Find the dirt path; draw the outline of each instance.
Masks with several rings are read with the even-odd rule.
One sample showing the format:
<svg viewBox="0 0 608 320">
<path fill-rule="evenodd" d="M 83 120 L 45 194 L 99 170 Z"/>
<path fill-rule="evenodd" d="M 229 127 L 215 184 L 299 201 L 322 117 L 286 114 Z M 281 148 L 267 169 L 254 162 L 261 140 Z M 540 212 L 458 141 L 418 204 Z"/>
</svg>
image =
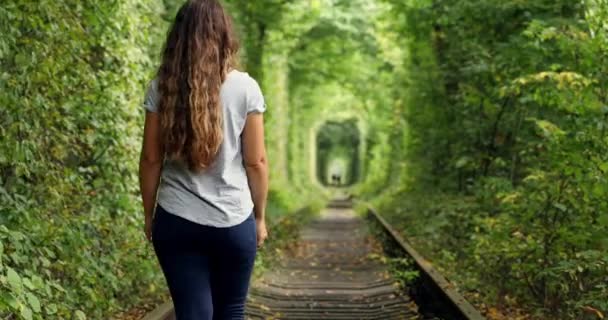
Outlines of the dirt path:
<svg viewBox="0 0 608 320">
<path fill-rule="evenodd" d="M 258 281 L 252 284 L 247 307 L 247 319 L 349 319 L 419 319 L 415 304 L 406 296 L 400 294 L 394 280 L 389 274 L 386 266 L 376 259 L 369 259 L 372 254 L 382 255 L 379 244 L 368 235 L 364 221 L 355 215 L 352 209 L 326 208 L 320 216 L 304 229 L 295 251 L 283 258 L 275 270 L 269 271 Z"/>
</svg>

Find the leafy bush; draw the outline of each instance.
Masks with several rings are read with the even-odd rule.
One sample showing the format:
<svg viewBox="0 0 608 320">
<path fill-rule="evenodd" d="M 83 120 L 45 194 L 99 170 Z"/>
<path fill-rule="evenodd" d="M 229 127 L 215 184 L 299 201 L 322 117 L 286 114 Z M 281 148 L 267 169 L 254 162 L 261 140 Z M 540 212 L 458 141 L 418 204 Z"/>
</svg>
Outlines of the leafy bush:
<svg viewBox="0 0 608 320">
<path fill-rule="evenodd" d="M 104 318 L 119 308 L 135 303 L 137 299 L 153 292 L 161 279 L 156 269 L 156 262 L 142 236 L 140 207 L 137 195 L 136 168 L 140 141 L 142 89 L 152 67 L 151 52 L 157 52 L 158 35 L 164 26 L 154 21 L 163 5 L 157 1 L 130 0 L 114 2 L 87 2 L 69 0 L 57 2 L 12 1 L 0 7 L 0 64 L 2 68 L 0 76 L 0 260 L 0 318 L 65 319 Z"/>
<path fill-rule="evenodd" d="M 429 0 L 425 1 L 388 1 L 393 5 L 396 25 L 410 37 L 402 42 L 411 50 L 406 62 L 409 80 L 405 89 L 398 89 L 411 107 L 404 115 L 409 125 L 405 144 L 407 165 L 400 181 L 377 200 L 392 219 L 447 272 L 465 288 L 482 293 L 485 303 L 522 307 L 542 318 L 600 318 L 607 312 L 608 250 L 608 134 L 608 112 L 605 88 L 608 80 L 604 58 L 608 44 L 608 34 L 605 23 L 608 12 L 604 1 L 527 1 L 467 0 L 452 2 Z"/>
</svg>

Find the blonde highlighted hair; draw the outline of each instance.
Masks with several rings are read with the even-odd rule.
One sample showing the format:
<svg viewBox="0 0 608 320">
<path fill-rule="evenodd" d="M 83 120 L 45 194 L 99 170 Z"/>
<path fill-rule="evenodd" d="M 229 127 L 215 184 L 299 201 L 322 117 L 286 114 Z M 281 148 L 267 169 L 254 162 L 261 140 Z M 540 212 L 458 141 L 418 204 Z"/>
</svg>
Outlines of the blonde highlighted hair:
<svg viewBox="0 0 608 320">
<path fill-rule="evenodd" d="M 223 141 L 223 110 L 220 103 L 220 88 L 228 73 L 236 66 L 239 46 L 233 31 L 231 19 L 217 0 L 189 0 L 179 10 L 167 38 L 163 52 L 162 63 L 158 72 L 160 100 L 159 109 L 161 119 L 162 145 L 167 158 L 184 162 L 192 171 L 200 171 L 210 167 Z"/>
</svg>

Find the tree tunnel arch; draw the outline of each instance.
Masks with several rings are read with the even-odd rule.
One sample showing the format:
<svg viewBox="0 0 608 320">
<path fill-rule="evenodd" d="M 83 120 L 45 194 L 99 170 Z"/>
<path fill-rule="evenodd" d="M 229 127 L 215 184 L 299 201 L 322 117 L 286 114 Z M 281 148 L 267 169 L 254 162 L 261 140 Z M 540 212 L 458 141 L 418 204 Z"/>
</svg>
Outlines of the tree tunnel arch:
<svg viewBox="0 0 608 320">
<path fill-rule="evenodd" d="M 284 170 L 286 179 L 293 188 L 304 193 L 333 193 L 332 188 L 326 188 L 330 168 L 349 173 L 347 186 L 356 189 L 358 182 L 366 184 L 369 161 L 365 160 L 366 148 L 377 144 L 377 135 L 367 137 L 370 132 L 382 131 L 386 124 L 385 118 L 390 117 L 392 107 L 390 91 L 384 84 L 390 82 L 394 54 L 385 50 L 390 39 L 381 36 L 375 31 L 378 26 L 377 21 L 368 17 L 379 15 L 383 9 L 379 6 L 362 0 L 340 1 L 322 4 L 323 9 L 309 16 L 309 20 L 280 34 L 272 35 L 277 37 L 292 36 L 288 43 L 273 52 L 280 52 L 282 64 L 269 59 L 265 63 L 275 71 L 279 65 L 287 73 L 281 84 L 287 89 L 288 95 L 280 97 L 286 106 L 284 115 L 287 120 L 278 123 L 279 127 L 284 126 L 283 132 L 289 142 L 285 145 Z M 319 134 L 326 124 L 333 121 L 342 122 L 356 120 L 358 142 L 341 155 L 334 154 L 327 156 L 319 152 L 319 145 L 324 136 Z M 278 84 L 274 81 L 270 87 L 274 88 Z"/>
<path fill-rule="evenodd" d="M 356 103 L 352 100 L 355 96 L 348 96 L 334 101 L 334 103 L 325 105 L 319 111 L 318 117 L 311 121 L 308 134 L 307 149 L 310 150 L 308 160 L 309 166 L 308 170 L 311 181 L 317 186 L 323 188 L 334 187 L 326 183 L 328 175 L 332 175 L 327 171 L 334 161 L 334 165 L 341 160 L 344 164 L 343 168 L 351 167 L 347 170 L 350 174 L 348 179 L 350 183 L 343 183 L 340 187 L 352 187 L 363 180 L 366 173 L 365 161 L 362 161 L 366 151 L 368 141 L 367 137 L 369 129 L 369 124 L 366 120 L 366 112 L 364 107 L 360 103 Z M 348 156 L 340 156 L 339 152 L 325 159 L 325 165 L 321 165 L 323 160 L 324 156 L 319 149 L 319 144 L 323 142 L 324 136 L 333 131 L 331 130 L 325 130 L 329 124 L 338 128 L 332 132 L 340 132 L 346 128 L 346 131 L 350 132 L 350 136 L 354 137 L 354 141 L 349 141 L 345 139 L 350 146 Z M 352 104 L 351 108 L 346 109 L 339 106 L 348 105 L 348 103 Z"/>
<path fill-rule="evenodd" d="M 360 158 L 359 147 L 361 143 L 360 132 L 358 127 L 356 117 L 351 119 L 340 121 L 331 120 L 324 123 L 317 132 L 316 139 L 316 147 L 317 151 L 316 160 L 316 178 L 323 186 L 348 187 L 356 183 L 360 177 Z"/>
</svg>

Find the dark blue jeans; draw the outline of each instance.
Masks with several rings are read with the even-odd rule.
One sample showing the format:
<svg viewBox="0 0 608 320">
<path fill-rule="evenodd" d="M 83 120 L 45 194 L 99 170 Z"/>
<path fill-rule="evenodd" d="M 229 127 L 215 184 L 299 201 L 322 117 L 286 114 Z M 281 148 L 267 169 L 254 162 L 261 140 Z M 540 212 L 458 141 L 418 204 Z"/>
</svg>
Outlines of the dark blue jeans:
<svg viewBox="0 0 608 320">
<path fill-rule="evenodd" d="M 229 320 L 244 319 L 244 308 L 257 249 L 255 220 L 253 212 L 244 222 L 232 227 L 220 228 L 201 225 L 182 218 L 166 211 L 161 206 L 157 206 L 153 224 L 152 237 L 153 246 L 167 282 L 174 305 L 177 320 Z"/>
</svg>

